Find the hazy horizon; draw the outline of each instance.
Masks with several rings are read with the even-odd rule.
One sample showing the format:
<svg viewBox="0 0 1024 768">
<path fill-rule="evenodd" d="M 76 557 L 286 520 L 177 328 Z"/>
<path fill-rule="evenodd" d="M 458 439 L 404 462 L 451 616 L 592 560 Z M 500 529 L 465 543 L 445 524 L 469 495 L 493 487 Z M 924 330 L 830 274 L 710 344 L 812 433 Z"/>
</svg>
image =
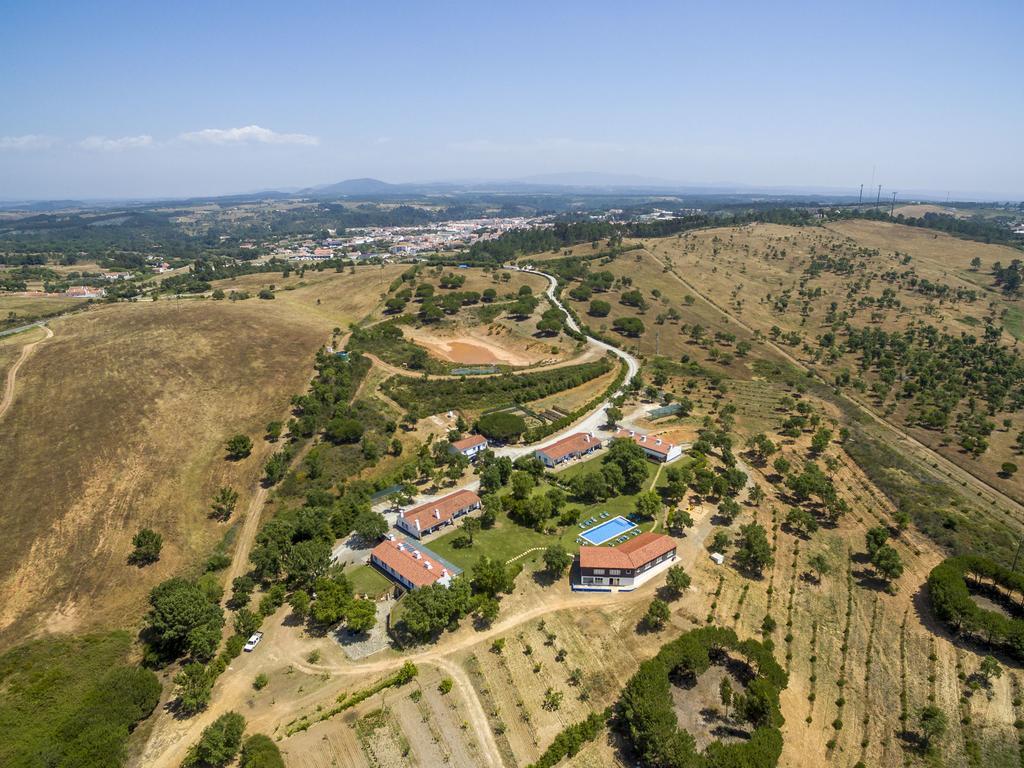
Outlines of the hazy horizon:
<svg viewBox="0 0 1024 768">
<path fill-rule="evenodd" d="M 590 173 L 650 177 L 678 185 L 801 189 L 870 190 L 940 198 L 1018 200 L 1024 198 L 1024 160 L 1019 138 L 1024 119 L 1019 4 L 1000 1 L 973 8 L 951 3 L 866 4 L 842 9 L 806 3 L 776 6 L 648 3 L 624 11 L 607 3 L 519 4 L 509 10 L 464 3 L 405 8 L 401 14 L 362 5 L 316 4 L 283 10 L 275 4 L 249 4 L 244 11 L 197 3 L 150 7 L 112 1 L 95 6 L 39 3 L 10 5 L 0 36 L 0 195 L 1 200 L 159 198 L 221 195 L 316 186 L 364 176 L 397 183 L 471 179 L 513 180 L 545 175 Z"/>
</svg>

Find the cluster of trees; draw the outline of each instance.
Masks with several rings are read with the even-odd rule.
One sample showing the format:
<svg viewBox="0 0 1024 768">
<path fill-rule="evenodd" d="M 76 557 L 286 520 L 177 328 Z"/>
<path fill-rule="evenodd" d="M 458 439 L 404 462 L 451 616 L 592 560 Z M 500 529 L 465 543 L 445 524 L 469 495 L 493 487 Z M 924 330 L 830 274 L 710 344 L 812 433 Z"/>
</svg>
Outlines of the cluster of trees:
<svg viewBox="0 0 1024 768">
<path fill-rule="evenodd" d="M 288 423 L 288 430 L 293 435 L 306 438 L 311 437 L 328 424 L 331 420 L 352 418 L 349 403 L 370 366 L 370 361 L 357 353 L 351 354 L 346 361 L 321 349 L 317 354 L 315 362 L 316 374 L 307 394 L 294 396 L 291 401 L 297 415 Z"/>
<path fill-rule="evenodd" d="M 933 612 L 956 632 L 961 632 L 974 636 L 976 640 L 1004 648 L 1019 661 L 1024 661 L 1024 620 L 1010 618 L 997 611 L 983 609 L 972 599 L 967 580 L 971 579 L 976 589 L 988 588 L 988 593 L 1009 601 L 1024 596 L 1024 575 L 1004 567 L 985 557 L 974 555 L 965 555 L 946 559 L 932 570 L 928 578 L 928 596 Z"/>
<path fill-rule="evenodd" d="M 880 399 L 885 399 L 894 389 L 897 396 L 912 401 L 912 420 L 922 427 L 943 431 L 949 427 L 950 417 L 956 416 L 955 428 L 965 451 L 977 456 L 987 451 L 988 438 L 996 424 L 989 419 L 1001 410 L 1017 411 L 1024 405 L 1024 363 L 1016 352 L 1000 344 L 1001 330 L 988 325 L 982 338 L 966 334 L 957 337 L 941 332 L 932 325 L 891 332 L 877 328 L 849 329 L 847 349 L 861 354 L 861 369 L 865 371 L 874 368 L 878 377 L 871 390 Z"/>
<path fill-rule="evenodd" d="M 699 765 L 769 768 L 776 765 L 782 749 L 781 727 L 783 720 L 779 705 L 779 695 L 789 678 L 773 657 L 770 647 L 752 640 L 740 641 L 731 629 L 708 627 L 691 631 L 663 646 L 654 658 L 641 664 L 638 671 L 625 686 L 617 706 L 618 725 L 640 755 L 645 765 L 661 768 L 688 768 Z M 698 753 L 694 736 L 679 728 L 673 705 L 671 687 L 673 678 L 695 680 L 726 652 L 743 656 L 751 666 L 753 674 L 744 691 L 731 695 L 730 700 L 738 715 L 751 724 L 753 731 L 749 740 L 731 743 L 712 742 L 702 754 Z"/>
<path fill-rule="evenodd" d="M 612 439 L 608 450 L 602 458 L 600 470 L 577 475 L 569 482 L 572 495 L 581 501 L 593 503 L 620 495 L 638 493 L 648 476 L 648 467 L 645 453 L 634 441 L 625 439 Z"/>
<path fill-rule="evenodd" d="M 511 593 L 522 565 L 510 565 L 483 555 L 472 568 L 471 574 L 461 574 L 453 579 L 449 587 L 435 584 L 411 591 L 403 598 L 398 616 L 393 618 L 392 632 L 396 640 L 403 646 L 411 646 L 430 642 L 446 630 L 454 630 L 466 615 L 473 614 L 479 625 L 486 626 L 496 619 L 499 611 L 501 595 Z"/>
<path fill-rule="evenodd" d="M 230 711 L 221 715 L 202 731 L 199 741 L 190 748 L 182 764 L 182 768 L 223 768 L 239 757 L 239 768 L 283 768 L 284 763 L 279 749 L 273 740 L 262 734 L 253 734 L 243 740 L 246 726 L 246 719 L 238 712 Z"/>
<path fill-rule="evenodd" d="M 404 377 L 393 377 L 384 382 L 383 388 L 388 395 L 411 413 L 430 414 L 457 408 L 475 409 L 494 406 L 503 402 L 528 402 L 579 386 L 612 370 L 613 362 L 606 358 L 593 362 L 546 371 L 539 371 L 515 375 L 509 374 L 498 376 L 467 378 L 456 380 L 423 380 Z"/>
</svg>

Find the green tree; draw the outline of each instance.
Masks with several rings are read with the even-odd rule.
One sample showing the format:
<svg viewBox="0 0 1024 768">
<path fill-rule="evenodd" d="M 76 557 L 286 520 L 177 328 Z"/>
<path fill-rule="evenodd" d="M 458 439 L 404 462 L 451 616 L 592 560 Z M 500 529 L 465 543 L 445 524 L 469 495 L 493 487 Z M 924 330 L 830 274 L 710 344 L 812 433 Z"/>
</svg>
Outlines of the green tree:
<svg viewBox="0 0 1024 768">
<path fill-rule="evenodd" d="M 246 724 L 245 717 L 235 712 L 226 712 L 203 730 L 199 741 L 190 748 L 182 764 L 183 768 L 219 768 L 233 761 L 239 751 Z"/>
<path fill-rule="evenodd" d="M 226 441 L 226 449 L 229 458 L 233 460 L 240 460 L 249 456 L 251 452 L 253 444 L 251 438 L 243 434 L 235 434 Z"/>
<path fill-rule="evenodd" d="M 602 460 L 603 465 L 616 467 L 621 471 L 622 479 L 622 490 L 632 493 L 638 492 L 648 477 L 648 467 L 645 453 L 641 447 L 631 440 L 623 439 L 613 439 L 606 454 Z"/>
<path fill-rule="evenodd" d="M 372 629 L 376 624 L 376 608 L 375 603 L 369 600 L 355 599 L 349 603 L 346 613 L 346 627 L 353 632 L 367 632 Z"/>
<path fill-rule="evenodd" d="M 183 666 L 174 679 L 179 710 L 184 714 L 190 716 L 204 710 L 209 703 L 215 678 L 203 664 L 197 663 L 190 663 Z"/>
<path fill-rule="evenodd" d="M 645 325 L 639 318 L 633 317 L 621 317 L 615 319 L 612 324 L 613 329 L 625 336 L 634 337 L 638 337 L 644 333 L 645 329 Z"/>
<path fill-rule="evenodd" d="M 732 498 L 726 497 L 721 500 L 717 506 L 717 510 L 720 515 L 728 520 L 730 523 L 734 521 L 741 511 L 740 505 Z"/>
<path fill-rule="evenodd" d="M 552 544 L 546 548 L 543 557 L 546 572 L 554 578 L 560 578 L 572 563 L 573 559 L 572 555 L 560 544 Z"/>
<path fill-rule="evenodd" d="M 364 509 L 357 516 L 353 523 L 353 529 L 364 542 L 375 542 L 384 536 L 387 532 L 388 528 L 388 524 L 386 520 L 381 514 L 368 509 Z"/>
<path fill-rule="evenodd" d="M 479 558 L 473 569 L 473 575 L 471 584 L 473 592 L 494 597 L 502 593 L 511 593 L 514 587 L 514 574 L 513 570 L 500 561 L 485 555 Z"/>
<path fill-rule="evenodd" d="M 210 517 L 223 522 L 228 520 L 233 513 L 239 497 L 239 493 L 232 488 L 227 486 L 221 486 L 213 498 Z"/>
<path fill-rule="evenodd" d="M 595 299 L 590 302 L 588 310 L 588 314 L 594 317 L 605 317 L 611 312 L 611 304 L 606 301 Z"/>
<path fill-rule="evenodd" d="M 265 436 L 268 441 L 275 442 L 282 436 L 284 426 L 282 422 L 276 420 L 268 423 L 265 430 Z"/>
<path fill-rule="evenodd" d="M 919 711 L 918 720 L 921 731 L 921 742 L 925 752 L 930 751 L 935 742 L 945 734 L 948 724 L 947 718 L 944 712 L 933 704 L 924 707 Z"/>
<path fill-rule="evenodd" d="M 732 705 L 734 696 L 733 689 L 729 678 L 724 676 L 720 683 L 719 690 L 720 699 L 725 711 L 725 716 L 728 720 L 730 706 Z"/>
<path fill-rule="evenodd" d="M 520 471 L 516 471 L 511 474 L 512 494 L 513 498 L 519 500 L 523 500 L 527 499 L 535 486 L 535 482 L 532 476 L 526 472 Z"/>
<path fill-rule="evenodd" d="M 203 660 L 210 658 L 215 650 L 224 621 L 223 609 L 195 582 L 176 576 L 154 587 L 149 598 L 151 608 L 146 618 L 147 626 L 144 632 L 148 641 L 165 658 L 176 658 L 184 653 L 188 652 Z M 212 634 L 216 639 L 211 649 L 209 638 Z"/>
<path fill-rule="evenodd" d="M 904 567 L 897 551 L 891 546 L 887 544 L 883 544 L 875 552 L 871 559 L 872 564 L 878 574 L 890 584 L 901 576 Z"/>
<path fill-rule="evenodd" d="M 315 588 L 316 599 L 312 603 L 310 610 L 310 615 L 314 622 L 323 626 L 330 626 L 339 622 L 345 617 L 352 598 L 352 591 L 346 580 L 342 577 L 338 579 L 321 578 L 316 581 Z"/>
<path fill-rule="evenodd" d="M 649 629 L 659 630 L 666 624 L 670 617 L 670 609 L 667 602 L 658 598 L 654 598 L 649 605 L 648 609 L 644 617 L 644 623 Z"/>
<path fill-rule="evenodd" d="M 889 538 L 889 530 L 883 526 L 876 526 L 868 529 L 865 536 L 866 542 L 866 548 L 869 558 L 873 558 L 876 552 L 886 543 Z"/>
<path fill-rule="evenodd" d="M 827 556 L 823 553 L 819 552 L 814 554 L 809 558 L 808 563 L 811 570 L 815 573 L 817 582 L 820 584 L 823 576 L 828 574 L 831 569 L 830 562 Z"/>
<path fill-rule="evenodd" d="M 757 523 L 751 523 L 741 527 L 736 556 L 737 561 L 747 570 L 759 575 L 769 566 L 773 563 L 772 551 L 766 535 L 765 529 Z"/>
<path fill-rule="evenodd" d="M 608 427 L 615 428 L 620 420 L 621 421 L 623 417 L 623 413 L 621 409 L 616 406 L 611 406 L 605 409 Z"/>
<path fill-rule="evenodd" d="M 305 619 L 308 613 L 310 605 L 310 596 L 305 590 L 296 590 L 289 599 L 289 603 L 295 616 L 301 620 Z"/>
<path fill-rule="evenodd" d="M 128 558 L 128 563 L 141 567 L 154 563 L 159 560 L 162 547 L 162 535 L 148 528 L 141 528 L 132 539 L 133 549 Z"/>
<path fill-rule="evenodd" d="M 689 511 L 679 508 L 671 508 L 668 514 L 666 522 L 667 528 L 675 535 L 682 535 L 685 528 L 693 526 L 694 522 L 692 517 Z"/>
<path fill-rule="evenodd" d="M 363 424 L 356 419 L 339 416 L 330 420 L 327 425 L 325 430 L 325 434 L 330 441 L 337 444 L 350 444 L 359 442 L 363 436 L 364 430 Z"/>
<path fill-rule="evenodd" d="M 801 507 L 792 507 L 787 514 L 785 521 L 789 527 L 804 536 L 816 532 L 819 527 L 818 522 L 814 515 L 807 510 Z"/>
<path fill-rule="evenodd" d="M 661 498 L 657 492 L 652 490 L 638 494 L 635 501 L 635 514 L 642 519 L 655 519 L 662 508 L 662 502 Z"/>
<path fill-rule="evenodd" d="M 985 682 L 986 686 L 990 685 L 992 679 L 998 679 L 1002 676 L 1003 670 L 997 659 L 991 655 L 986 655 L 981 662 L 979 669 L 979 673 Z"/>
<path fill-rule="evenodd" d="M 263 734 L 253 734 L 245 739 L 241 749 L 239 768 L 284 768 L 284 762 L 279 749 L 272 739 Z"/>
<path fill-rule="evenodd" d="M 689 587 L 691 583 L 691 577 L 685 571 L 684 567 L 680 564 L 669 566 L 666 576 L 666 585 L 668 593 L 675 598 L 683 594 Z"/>
</svg>

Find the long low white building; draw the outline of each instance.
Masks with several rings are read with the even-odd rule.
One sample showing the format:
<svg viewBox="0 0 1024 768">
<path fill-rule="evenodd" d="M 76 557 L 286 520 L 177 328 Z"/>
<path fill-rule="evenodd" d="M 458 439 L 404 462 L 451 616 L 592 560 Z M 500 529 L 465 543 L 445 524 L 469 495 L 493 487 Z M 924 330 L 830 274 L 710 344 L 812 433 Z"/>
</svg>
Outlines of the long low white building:
<svg viewBox="0 0 1024 768">
<path fill-rule="evenodd" d="M 681 456 L 683 449 L 681 445 L 669 442 L 659 437 L 653 437 L 634 430 L 621 429 L 615 434 L 614 438 L 631 440 L 641 447 L 649 458 L 662 463 L 672 462 Z"/>
</svg>

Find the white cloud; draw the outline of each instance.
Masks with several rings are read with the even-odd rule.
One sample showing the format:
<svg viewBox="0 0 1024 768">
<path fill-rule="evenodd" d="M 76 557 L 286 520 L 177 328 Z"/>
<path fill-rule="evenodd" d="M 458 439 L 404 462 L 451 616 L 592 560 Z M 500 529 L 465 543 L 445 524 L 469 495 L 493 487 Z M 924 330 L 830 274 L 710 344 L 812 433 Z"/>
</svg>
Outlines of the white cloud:
<svg viewBox="0 0 1024 768">
<path fill-rule="evenodd" d="M 84 139 L 79 143 L 82 148 L 90 150 L 111 151 L 148 147 L 154 143 L 152 136 L 143 134 L 136 136 L 128 136 L 117 138 L 111 138 L 100 136 L 91 136 Z"/>
<path fill-rule="evenodd" d="M 319 139 L 314 136 L 298 133 L 281 133 L 256 125 L 245 126 L 245 127 L 225 129 L 218 129 L 210 128 L 181 134 L 179 138 L 189 142 L 213 144 L 232 144 L 251 143 L 276 144 L 319 145 Z"/>
<path fill-rule="evenodd" d="M 22 151 L 26 151 L 38 149 L 45 149 L 53 146 L 60 141 L 50 136 L 32 134 L 17 136 L 0 136 L 0 150 Z"/>
</svg>

